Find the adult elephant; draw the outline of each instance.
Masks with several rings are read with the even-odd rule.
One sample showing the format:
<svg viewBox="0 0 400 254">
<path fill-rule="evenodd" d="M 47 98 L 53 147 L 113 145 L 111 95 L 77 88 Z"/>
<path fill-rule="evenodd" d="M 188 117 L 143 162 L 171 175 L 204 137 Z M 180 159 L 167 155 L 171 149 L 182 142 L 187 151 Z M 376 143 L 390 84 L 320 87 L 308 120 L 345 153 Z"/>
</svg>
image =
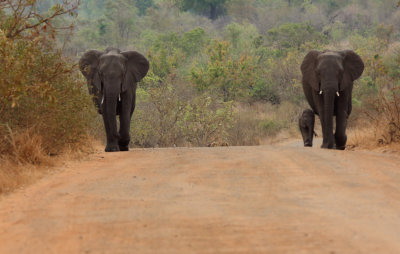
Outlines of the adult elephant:
<svg viewBox="0 0 400 254">
<path fill-rule="evenodd" d="M 364 69 L 364 64 L 361 58 L 353 50 L 335 51 L 324 51 L 322 52 L 313 50 L 306 55 L 301 65 L 302 79 L 303 88 L 305 96 L 308 102 L 315 114 L 319 115 L 323 134 L 323 139 L 322 148 L 334 148 L 344 150 L 347 140 L 346 131 L 347 121 L 352 109 L 352 96 L 353 82 L 360 77 Z M 335 134 L 333 134 L 333 116 L 336 116 L 336 127 Z"/>
<path fill-rule="evenodd" d="M 82 73 L 86 77 L 90 94 L 94 95 L 93 99 L 99 113 L 102 114 L 107 138 L 106 152 L 125 151 L 129 150 L 130 135 L 129 134 L 131 117 L 135 108 L 136 91 L 137 83 L 147 74 L 149 67 L 149 62 L 144 56 L 134 51 L 130 51 L 122 52 L 118 49 L 110 47 L 104 51 L 92 50 L 87 51 L 81 58 L 79 62 L 79 67 Z M 120 128 L 118 133 L 117 128 L 116 114 L 120 116 Z"/>
</svg>

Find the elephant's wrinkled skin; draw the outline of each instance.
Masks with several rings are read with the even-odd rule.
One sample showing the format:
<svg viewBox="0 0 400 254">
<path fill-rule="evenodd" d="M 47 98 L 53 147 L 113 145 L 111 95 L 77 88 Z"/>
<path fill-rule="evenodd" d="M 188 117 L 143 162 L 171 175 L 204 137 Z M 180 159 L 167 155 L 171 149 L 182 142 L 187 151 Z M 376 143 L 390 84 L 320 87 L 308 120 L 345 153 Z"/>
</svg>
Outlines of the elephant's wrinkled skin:
<svg viewBox="0 0 400 254">
<path fill-rule="evenodd" d="M 347 121 L 352 109 L 352 97 L 353 81 L 360 77 L 364 69 L 364 64 L 360 57 L 354 52 L 350 50 L 338 51 L 324 51 L 322 52 L 313 50 L 306 55 L 301 66 L 303 90 L 306 98 L 312 109 L 320 118 L 323 135 L 323 139 L 322 148 L 334 148 L 344 150 L 347 140 L 346 131 Z M 336 116 L 336 128 L 335 133 L 333 133 L 333 116 Z"/>
<path fill-rule="evenodd" d="M 149 63 L 147 59 L 137 52 L 133 51 L 122 52 L 118 49 L 110 47 L 103 52 L 96 50 L 89 50 L 82 56 L 79 62 L 79 66 L 82 73 L 87 78 L 89 92 L 94 96 L 94 102 L 99 112 L 103 117 L 107 139 L 106 152 L 123 151 L 128 151 L 129 147 L 130 137 L 129 133 L 130 127 L 130 122 L 135 106 L 136 91 L 137 83 L 147 74 L 149 67 Z M 117 126 L 116 115 L 120 116 L 120 129 L 118 133 Z"/>
<path fill-rule="evenodd" d="M 308 109 L 304 110 L 300 118 L 299 119 L 299 128 L 301 132 L 305 148 L 306 147 L 312 147 L 313 143 L 313 138 L 315 134 L 316 137 L 316 133 L 314 131 L 315 117 L 314 113 L 311 109 Z"/>
</svg>

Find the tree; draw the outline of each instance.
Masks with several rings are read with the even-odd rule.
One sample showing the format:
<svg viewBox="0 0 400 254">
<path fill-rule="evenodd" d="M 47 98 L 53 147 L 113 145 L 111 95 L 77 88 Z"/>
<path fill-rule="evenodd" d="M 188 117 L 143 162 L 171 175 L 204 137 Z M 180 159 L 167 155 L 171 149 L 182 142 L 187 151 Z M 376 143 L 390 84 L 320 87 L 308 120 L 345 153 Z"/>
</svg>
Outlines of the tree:
<svg viewBox="0 0 400 254">
<path fill-rule="evenodd" d="M 310 24 L 304 23 L 287 23 L 282 25 L 277 28 L 270 29 L 267 33 L 267 38 L 270 44 L 280 49 L 287 49 L 294 48 L 299 49 L 301 45 L 309 41 L 313 42 L 314 41 L 320 44 L 324 44 L 327 40 L 325 36 L 321 33 L 315 30 Z"/>
<path fill-rule="evenodd" d="M 135 3 L 137 10 L 138 8 L 138 13 L 141 17 L 142 16 L 146 14 L 146 10 L 154 5 L 154 1 L 152 0 L 136 0 L 136 5 Z"/>
<path fill-rule="evenodd" d="M 207 64 L 192 69 L 191 74 L 191 79 L 196 88 L 200 92 L 210 92 L 220 98 L 225 102 L 232 100 L 239 100 L 247 97 L 254 84 L 260 76 L 259 75 L 259 66 L 256 65 L 257 60 L 251 55 L 246 52 L 244 52 L 238 57 L 233 56 L 232 49 L 229 42 L 225 41 L 214 41 L 207 49 L 208 60 Z"/>
<path fill-rule="evenodd" d="M 180 9 L 186 11 L 190 10 L 200 14 L 208 16 L 211 20 L 215 20 L 220 16 L 225 13 L 226 7 L 226 3 L 230 1 L 231 0 L 176 0 L 177 4 L 179 5 Z"/>
<path fill-rule="evenodd" d="M 67 26 L 56 26 L 55 24 L 58 17 L 68 15 L 74 16 L 79 4 L 79 0 L 65 0 L 59 1 L 46 12 L 39 12 L 38 7 L 40 1 L 36 0 L 22 0 L 18 1 L 8 0 L 0 1 L 0 29 L 4 31 L 7 38 L 13 39 L 19 37 L 36 37 L 41 31 L 51 33 L 53 39 L 56 32 L 62 29 L 73 28 L 70 24 Z M 11 13 L 14 15 L 6 15 Z"/>
<path fill-rule="evenodd" d="M 126 45 L 127 41 L 131 37 L 131 33 L 133 32 L 136 19 L 136 9 L 131 0 L 108 0 L 105 5 L 107 11 L 104 13 L 106 18 L 107 18 L 110 25 L 110 30 L 111 34 L 116 33 L 116 36 L 113 36 L 116 41 L 116 46 L 119 47 Z"/>
</svg>

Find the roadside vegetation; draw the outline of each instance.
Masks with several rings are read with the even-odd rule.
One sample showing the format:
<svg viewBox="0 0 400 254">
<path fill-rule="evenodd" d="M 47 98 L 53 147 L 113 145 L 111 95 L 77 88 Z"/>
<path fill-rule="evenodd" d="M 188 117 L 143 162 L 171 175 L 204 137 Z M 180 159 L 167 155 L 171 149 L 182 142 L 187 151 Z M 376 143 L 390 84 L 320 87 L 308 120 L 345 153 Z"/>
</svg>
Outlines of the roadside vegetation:
<svg viewBox="0 0 400 254">
<path fill-rule="evenodd" d="M 0 184 L 0 193 L 19 184 L 10 184 L 16 175 L 22 175 L 26 165 L 48 165 L 50 155 L 58 155 L 72 151 L 89 151 L 94 140 L 104 139 L 101 117 L 95 112 L 83 78 L 77 71 L 76 60 L 88 49 L 104 49 L 110 45 L 125 50 L 136 50 L 144 54 L 151 62 L 151 69 L 137 90 L 138 98 L 131 131 L 133 147 L 205 146 L 214 145 L 257 145 L 266 143 L 281 133 L 285 133 L 284 137 L 298 136 L 297 121 L 300 112 L 308 106 L 303 96 L 299 66 L 305 54 L 311 49 L 353 49 L 363 58 L 366 67 L 361 79 L 356 82 L 353 94 L 353 110 L 349 125 L 349 146 L 384 146 L 400 142 L 400 8 L 397 0 L 313 0 L 197 0 L 49 0 L 17 1 L 0 1 Z M 8 170 L 16 165 L 22 170 Z"/>
</svg>

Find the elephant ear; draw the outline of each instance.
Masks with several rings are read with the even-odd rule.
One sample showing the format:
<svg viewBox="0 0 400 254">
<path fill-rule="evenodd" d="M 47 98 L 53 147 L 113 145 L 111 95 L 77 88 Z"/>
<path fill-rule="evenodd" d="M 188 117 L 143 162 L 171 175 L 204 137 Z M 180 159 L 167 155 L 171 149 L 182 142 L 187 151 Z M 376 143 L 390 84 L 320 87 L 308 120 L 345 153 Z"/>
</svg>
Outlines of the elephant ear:
<svg viewBox="0 0 400 254">
<path fill-rule="evenodd" d="M 307 84 L 311 86 L 315 91 L 319 91 L 320 87 L 319 86 L 319 79 L 316 72 L 317 64 L 317 59 L 320 53 L 319 51 L 313 50 L 312 50 L 305 56 L 301 65 L 302 79 L 302 81 L 303 85 Z"/>
<path fill-rule="evenodd" d="M 149 69 L 149 63 L 147 59 L 142 55 L 139 53 L 135 51 L 128 51 L 120 53 L 127 59 L 126 66 L 126 72 L 124 81 L 122 87 L 122 91 L 126 91 L 127 90 L 129 86 L 141 81 L 146 75 Z"/>
<path fill-rule="evenodd" d="M 103 52 L 95 50 L 89 50 L 82 56 L 79 62 L 79 68 L 80 70 L 87 80 L 88 84 L 89 92 L 96 95 L 98 91 L 101 91 L 101 82 L 98 70 L 100 56 L 104 53 Z"/>
<path fill-rule="evenodd" d="M 343 68 L 344 70 L 342 79 L 340 85 L 340 90 L 342 91 L 346 89 L 351 86 L 352 86 L 354 80 L 358 79 L 361 75 L 363 72 L 364 68 L 364 64 L 362 60 L 358 54 L 351 50 L 347 50 L 339 52 L 343 58 Z"/>
</svg>

